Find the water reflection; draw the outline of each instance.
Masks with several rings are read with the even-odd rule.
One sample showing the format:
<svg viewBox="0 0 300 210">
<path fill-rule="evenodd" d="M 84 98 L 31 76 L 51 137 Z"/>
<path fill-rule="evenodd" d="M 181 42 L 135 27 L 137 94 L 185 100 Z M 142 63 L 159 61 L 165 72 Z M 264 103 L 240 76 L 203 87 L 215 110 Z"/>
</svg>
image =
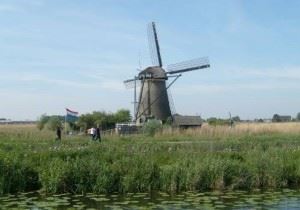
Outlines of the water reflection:
<svg viewBox="0 0 300 210">
<path fill-rule="evenodd" d="M 42 195 L 36 192 L 28 193 L 23 193 L 15 195 L 9 195 L 0 197 L 0 209 L 32 209 L 36 210 L 43 209 L 99 209 L 273 209 L 298 209 L 300 206 L 300 192 L 295 190 L 287 189 L 280 191 L 250 192 L 240 191 L 216 192 L 208 192 L 202 193 L 188 192 L 176 195 L 171 195 L 164 193 L 158 193 L 151 195 L 144 193 L 138 193 L 134 194 L 130 193 L 125 196 L 117 195 L 98 195 L 94 194 L 78 195 L 65 194 L 49 196 Z"/>
</svg>

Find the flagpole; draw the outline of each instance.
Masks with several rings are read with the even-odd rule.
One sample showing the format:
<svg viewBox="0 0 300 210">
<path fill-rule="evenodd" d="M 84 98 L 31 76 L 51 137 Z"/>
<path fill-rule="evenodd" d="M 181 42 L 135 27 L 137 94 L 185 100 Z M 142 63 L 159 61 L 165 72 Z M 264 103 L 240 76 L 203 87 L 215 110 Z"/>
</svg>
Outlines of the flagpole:
<svg viewBox="0 0 300 210">
<path fill-rule="evenodd" d="M 65 136 L 67 133 L 67 129 L 66 131 L 67 126 L 66 122 L 67 118 L 67 114 L 65 114 L 65 124 L 64 122 L 65 126 L 64 125 L 65 129 Z"/>
</svg>

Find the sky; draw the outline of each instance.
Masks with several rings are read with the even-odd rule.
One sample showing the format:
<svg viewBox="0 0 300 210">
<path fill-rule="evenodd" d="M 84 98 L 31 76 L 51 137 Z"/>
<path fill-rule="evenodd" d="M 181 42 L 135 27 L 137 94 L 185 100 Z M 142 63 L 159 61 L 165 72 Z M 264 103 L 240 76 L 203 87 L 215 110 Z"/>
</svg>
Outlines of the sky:
<svg viewBox="0 0 300 210">
<path fill-rule="evenodd" d="M 139 70 L 151 65 L 147 39 L 147 24 L 152 21 L 156 22 L 163 63 L 165 65 L 204 56 L 209 56 L 211 68 L 185 73 L 170 89 L 177 113 L 185 115 L 200 115 L 204 118 L 213 117 L 228 117 L 229 112 L 233 115 L 239 115 L 242 119 L 271 118 L 275 113 L 296 116 L 300 109 L 300 1 L 272 0 L 209 0 L 76 0 L 0 0 L 0 117 L 16 120 L 35 120 L 44 113 L 50 115 L 65 114 L 65 108 L 69 108 L 82 114 L 94 111 L 114 112 L 121 108 L 133 110 L 133 90 L 124 88 L 123 81 L 134 77 Z"/>
</svg>

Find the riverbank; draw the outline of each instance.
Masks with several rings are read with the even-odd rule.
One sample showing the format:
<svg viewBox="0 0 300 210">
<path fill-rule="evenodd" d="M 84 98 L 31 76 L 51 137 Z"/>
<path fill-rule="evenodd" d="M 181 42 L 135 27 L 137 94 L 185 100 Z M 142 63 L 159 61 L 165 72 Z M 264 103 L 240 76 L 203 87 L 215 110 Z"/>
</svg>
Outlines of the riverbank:
<svg viewBox="0 0 300 210">
<path fill-rule="evenodd" d="M 171 193 L 190 191 L 229 190 L 241 189 L 245 190 L 279 188 L 300 188 L 300 124 L 294 123 L 285 124 L 246 124 L 238 125 L 234 128 L 205 126 L 199 130 L 175 131 L 165 130 L 153 137 L 149 137 L 141 135 L 122 137 L 112 136 L 105 137 L 101 143 L 93 142 L 84 136 L 66 137 L 59 143 L 54 141 L 54 133 L 44 131 L 40 132 L 33 127 L 0 127 L 0 194 L 39 190 L 45 193 L 63 193 L 68 192 L 76 194 L 89 193 L 131 193 L 157 191 Z"/>
</svg>

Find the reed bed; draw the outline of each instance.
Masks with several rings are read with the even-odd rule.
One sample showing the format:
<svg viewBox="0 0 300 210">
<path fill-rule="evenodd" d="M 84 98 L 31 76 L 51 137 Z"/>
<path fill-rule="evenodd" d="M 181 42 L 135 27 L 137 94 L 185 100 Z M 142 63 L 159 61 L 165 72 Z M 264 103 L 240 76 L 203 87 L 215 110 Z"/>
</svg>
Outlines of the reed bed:
<svg viewBox="0 0 300 210">
<path fill-rule="evenodd" d="M 123 136 L 105 136 L 101 143 L 91 141 L 87 136 L 63 136 L 62 142 L 55 142 L 55 132 L 45 131 L 38 131 L 34 126 L 0 126 L 0 194 L 39 190 L 46 193 L 59 193 L 70 192 L 75 194 L 94 193 L 117 193 L 161 191 L 171 193 L 186 191 L 196 191 L 242 189 L 247 190 L 273 188 L 300 188 L 300 123 L 262 124 L 248 123 L 250 124 L 237 124 L 233 128 L 220 126 L 214 127 L 205 124 L 201 129 L 177 130 L 166 128 L 153 137 L 141 135 Z"/>
<path fill-rule="evenodd" d="M 207 137 L 233 136 L 258 134 L 283 133 L 287 133 L 300 134 L 300 122 L 289 122 L 287 123 L 236 123 L 233 127 L 227 126 L 211 126 L 206 123 L 200 128 L 183 130 L 177 129 L 178 130 L 170 129 L 166 129 L 160 134 L 167 135 L 183 135 Z"/>
</svg>

